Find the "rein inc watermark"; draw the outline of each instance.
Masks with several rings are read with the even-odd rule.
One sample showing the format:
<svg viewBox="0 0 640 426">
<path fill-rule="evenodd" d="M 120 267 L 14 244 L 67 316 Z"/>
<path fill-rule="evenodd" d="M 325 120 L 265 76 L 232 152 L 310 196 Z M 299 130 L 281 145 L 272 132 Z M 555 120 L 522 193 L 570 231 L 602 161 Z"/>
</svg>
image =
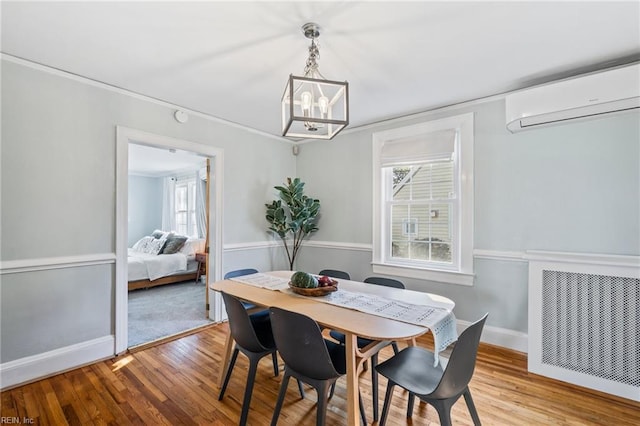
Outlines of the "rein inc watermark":
<svg viewBox="0 0 640 426">
<path fill-rule="evenodd" d="M 1 417 L 0 418 L 0 424 L 35 424 L 35 422 L 34 418 L 26 417 L 19 417 L 15 416 L 11 417 L 7 416 L 3 416 Z"/>
</svg>

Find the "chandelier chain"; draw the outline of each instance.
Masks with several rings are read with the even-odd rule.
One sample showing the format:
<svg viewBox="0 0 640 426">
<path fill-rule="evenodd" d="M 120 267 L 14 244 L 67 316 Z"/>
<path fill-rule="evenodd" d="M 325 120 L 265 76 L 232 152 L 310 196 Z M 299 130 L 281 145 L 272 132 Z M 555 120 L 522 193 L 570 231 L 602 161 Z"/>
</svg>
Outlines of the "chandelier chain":
<svg viewBox="0 0 640 426">
<path fill-rule="evenodd" d="M 314 38 L 312 38 L 311 46 L 310 44 L 309 49 L 309 57 L 307 58 L 306 65 L 304 71 L 306 76 L 312 77 L 319 76 L 323 78 L 318 69 L 319 65 L 318 65 L 317 61 L 320 57 L 319 51 L 319 47 Z"/>
</svg>

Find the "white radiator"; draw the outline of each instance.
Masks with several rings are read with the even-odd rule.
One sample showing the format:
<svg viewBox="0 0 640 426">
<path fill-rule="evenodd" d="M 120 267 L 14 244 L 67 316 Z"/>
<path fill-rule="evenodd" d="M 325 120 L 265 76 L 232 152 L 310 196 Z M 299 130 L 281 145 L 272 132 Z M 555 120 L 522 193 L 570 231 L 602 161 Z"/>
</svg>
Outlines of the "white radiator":
<svg viewBox="0 0 640 426">
<path fill-rule="evenodd" d="M 528 366 L 530 372 L 634 400 L 640 402 L 640 258 L 636 256 L 621 256 L 593 255 L 532 251 L 526 253 L 529 264 L 529 333 Z"/>
</svg>

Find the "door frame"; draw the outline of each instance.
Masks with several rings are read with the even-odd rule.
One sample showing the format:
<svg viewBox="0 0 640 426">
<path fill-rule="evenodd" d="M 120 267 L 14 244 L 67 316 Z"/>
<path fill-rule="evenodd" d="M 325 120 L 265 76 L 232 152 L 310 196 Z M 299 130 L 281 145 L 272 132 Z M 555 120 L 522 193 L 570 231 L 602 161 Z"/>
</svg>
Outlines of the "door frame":
<svg viewBox="0 0 640 426">
<path fill-rule="evenodd" d="M 114 329 L 115 337 L 115 355 L 128 350 L 128 307 L 127 264 L 128 232 L 128 148 L 130 143 L 165 149 L 176 149 L 193 152 L 210 158 L 211 166 L 207 179 L 214 184 L 210 185 L 209 198 L 213 203 L 213 208 L 209 208 L 207 245 L 211 248 L 208 258 L 206 281 L 206 287 L 209 288 L 209 284 L 221 278 L 222 264 L 223 234 L 223 172 L 224 154 L 223 149 L 199 143 L 151 133 L 121 126 L 116 126 L 116 217 L 115 240 L 116 257 L 115 270 L 115 325 Z M 214 303 L 209 317 L 216 315 Z"/>
</svg>

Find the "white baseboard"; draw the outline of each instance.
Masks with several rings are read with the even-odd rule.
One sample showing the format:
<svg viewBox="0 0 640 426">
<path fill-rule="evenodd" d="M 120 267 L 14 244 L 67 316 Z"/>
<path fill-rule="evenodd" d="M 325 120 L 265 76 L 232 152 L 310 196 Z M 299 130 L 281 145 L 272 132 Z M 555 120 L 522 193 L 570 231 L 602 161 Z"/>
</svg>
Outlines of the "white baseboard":
<svg viewBox="0 0 640 426">
<path fill-rule="evenodd" d="M 481 342 L 490 344 L 507 348 L 513 350 L 525 353 L 528 353 L 528 334 L 518 331 L 485 325 L 482 333 Z M 457 323 L 457 328 L 459 334 L 471 324 L 470 322 L 458 320 Z"/>
<path fill-rule="evenodd" d="M 0 364 L 0 389 L 11 387 L 65 371 L 103 359 L 114 356 L 114 336 L 110 335 L 35 355 Z"/>
<path fill-rule="evenodd" d="M 4 389 L 39 379 L 114 356 L 114 336 L 110 335 L 36 355 L 0 364 L 0 389 Z M 482 335 L 482 342 L 504 347 L 521 352 L 527 353 L 528 345 L 528 335 L 524 333 L 497 327 L 485 326 Z M 457 325 L 459 333 L 471 324 L 470 322 L 458 320 Z"/>
</svg>

